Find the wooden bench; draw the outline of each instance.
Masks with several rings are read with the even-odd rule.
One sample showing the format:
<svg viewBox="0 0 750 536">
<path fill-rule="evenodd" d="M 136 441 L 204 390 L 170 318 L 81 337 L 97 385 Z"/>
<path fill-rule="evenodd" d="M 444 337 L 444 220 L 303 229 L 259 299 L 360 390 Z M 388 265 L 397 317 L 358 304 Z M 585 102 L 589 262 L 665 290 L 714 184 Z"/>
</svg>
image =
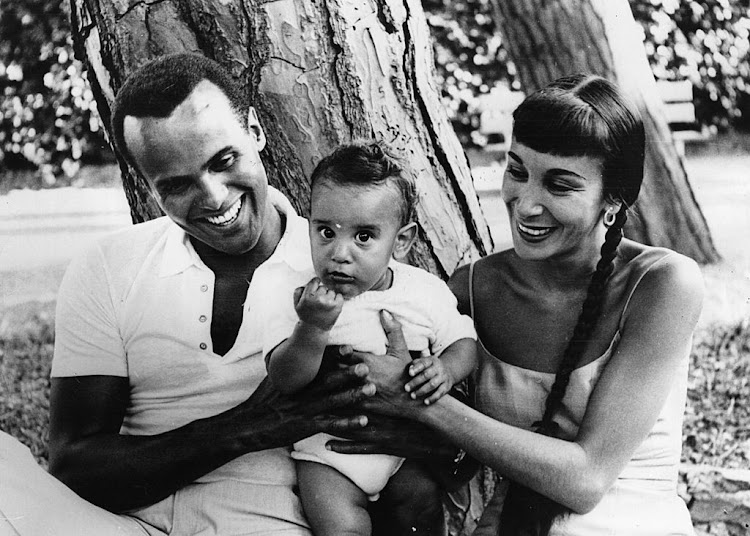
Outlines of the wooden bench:
<svg viewBox="0 0 750 536">
<path fill-rule="evenodd" d="M 488 139 L 484 150 L 499 153 L 503 159 L 509 147 L 512 135 L 512 114 L 515 109 L 523 100 L 525 95 L 521 92 L 514 91 L 504 88 L 495 88 L 489 93 L 480 95 L 478 108 L 479 114 L 479 133 Z"/>
<path fill-rule="evenodd" d="M 685 142 L 707 141 L 710 137 L 710 132 L 708 128 L 699 124 L 696 119 L 695 108 L 693 102 L 693 85 L 689 80 L 675 81 L 659 80 L 657 84 L 657 89 L 664 104 L 664 113 L 672 133 L 676 148 L 681 155 L 685 156 Z"/>
</svg>

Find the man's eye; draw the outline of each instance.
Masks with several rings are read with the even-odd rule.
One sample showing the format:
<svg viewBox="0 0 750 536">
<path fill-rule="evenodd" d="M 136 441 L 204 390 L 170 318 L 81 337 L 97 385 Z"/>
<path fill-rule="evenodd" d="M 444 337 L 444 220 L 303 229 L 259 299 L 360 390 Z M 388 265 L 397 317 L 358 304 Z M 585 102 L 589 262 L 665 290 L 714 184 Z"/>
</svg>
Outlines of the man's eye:
<svg viewBox="0 0 750 536">
<path fill-rule="evenodd" d="M 365 231 L 361 231 L 356 234 L 356 240 L 360 242 L 367 242 L 372 238 L 372 234 L 369 232 Z"/>
<path fill-rule="evenodd" d="M 321 228 L 320 228 L 318 232 L 319 232 L 320 236 L 326 239 L 330 239 L 334 238 L 335 234 L 331 228 L 327 227 L 323 227 Z"/>
<path fill-rule="evenodd" d="M 166 196 L 180 193 L 187 189 L 188 185 L 188 181 L 174 180 L 160 183 L 157 187 L 158 193 L 162 196 Z"/>
<path fill-rule="evenodd" d="M 219 159 L 215 161 L 211 167 L 213 172 L 220 172 L 225 170 L 233 166 L 235 162 L 237 157 L 234 153 L 229 153 L 222 155 Z"/>
</svg>

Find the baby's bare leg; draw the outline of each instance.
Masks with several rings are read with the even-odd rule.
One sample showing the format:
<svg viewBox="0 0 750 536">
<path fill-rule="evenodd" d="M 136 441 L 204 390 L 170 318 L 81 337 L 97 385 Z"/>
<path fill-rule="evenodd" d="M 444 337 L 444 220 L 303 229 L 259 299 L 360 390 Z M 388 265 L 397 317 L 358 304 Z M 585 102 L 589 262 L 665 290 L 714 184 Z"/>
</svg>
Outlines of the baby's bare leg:
<svg viewBox="0 0 750 536">
<path fill-rule="evenodd" d="M 372 530 L 371 521 L 367 510 L 368 499 L 365 493 L 349 479 L 330 466 L 308 461 L 296 461 L 297 473 L 301 499 L 305 514 L 316 536 L 337 536 L 341 535 L 370 536 Z"/>
</svg>

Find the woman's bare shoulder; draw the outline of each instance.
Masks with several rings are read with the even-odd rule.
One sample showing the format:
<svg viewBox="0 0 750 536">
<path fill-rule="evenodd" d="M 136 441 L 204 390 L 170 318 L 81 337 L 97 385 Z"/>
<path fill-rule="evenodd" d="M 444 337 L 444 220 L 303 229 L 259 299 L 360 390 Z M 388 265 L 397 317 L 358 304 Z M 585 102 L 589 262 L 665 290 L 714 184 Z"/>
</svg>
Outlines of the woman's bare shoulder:
<svg viewBox="0 0 750 536">
<path fill-rule="evenodd" d="M 496 281 L 507 274 L 511 265 L 514 254 L 513 250 L 506 250 L 501 252 L 491 254 L 475 262 L 463 265 L 455 270 L 448 283 L 449 287 L 457 298 L 459 303 L 459 310 L 465 314 L 469 314 L 472 286 L 475 292 L 478 284 L 481 286 L 483 281 Z M 471 274 L 473 270 L 473 282 Z"/>
<path fill-rule="evenodd" d="M 649 246 L 630 241 L 623 241 L 621 258 L 633 281 L 633 306 L 640 302 L 651 308 L 670 303 L 674 306 L 680 304 L 688 310 L 700 307 L 704 293 L 704 286 L 702 273 L 697 263 L 688 257 L 669 249 Z"/>
</svg>

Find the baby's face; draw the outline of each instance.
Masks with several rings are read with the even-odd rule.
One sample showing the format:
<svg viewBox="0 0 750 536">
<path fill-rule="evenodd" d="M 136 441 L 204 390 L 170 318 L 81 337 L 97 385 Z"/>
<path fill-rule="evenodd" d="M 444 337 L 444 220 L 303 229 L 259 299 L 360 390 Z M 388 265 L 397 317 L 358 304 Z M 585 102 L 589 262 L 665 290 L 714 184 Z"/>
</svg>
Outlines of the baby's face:
<svg viewBox="0 0 750 536">
<path fill-rule="evenodd" d="M 312 192 L 310 222 L 310 236 L 315 272 L 327 287 L 341 294 L 348 299 L 369 290 L 386 290 L 390 285 L 388 265 L 394 250 L 401 225 L 400 198 L 397 188 L 391 185 L 373 186 L 341 185 L 325 180 L 315 184 Z"/>
</svg>

